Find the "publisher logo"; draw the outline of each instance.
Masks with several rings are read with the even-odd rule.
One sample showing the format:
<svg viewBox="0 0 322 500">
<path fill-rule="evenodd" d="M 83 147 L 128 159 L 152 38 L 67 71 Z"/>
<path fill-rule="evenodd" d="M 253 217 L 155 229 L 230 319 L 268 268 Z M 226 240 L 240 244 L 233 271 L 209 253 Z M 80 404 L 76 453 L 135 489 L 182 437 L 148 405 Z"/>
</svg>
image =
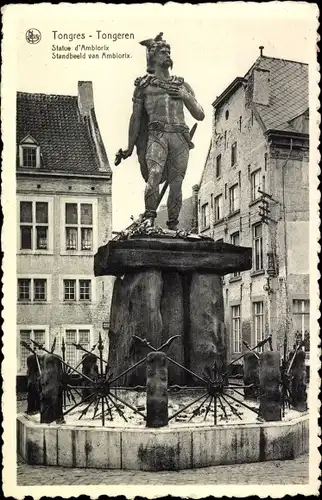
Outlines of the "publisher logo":
<svg viewBox="0 0 322 500">
<path fill-rule="evenodd" d="M 29 28 L 26 32 L 26 41 L 31 44 L 36 44 L 40 42 L 41 38 L 41 34 L 39 30 L 34 28 L 30 29 Z"/>
</svg>

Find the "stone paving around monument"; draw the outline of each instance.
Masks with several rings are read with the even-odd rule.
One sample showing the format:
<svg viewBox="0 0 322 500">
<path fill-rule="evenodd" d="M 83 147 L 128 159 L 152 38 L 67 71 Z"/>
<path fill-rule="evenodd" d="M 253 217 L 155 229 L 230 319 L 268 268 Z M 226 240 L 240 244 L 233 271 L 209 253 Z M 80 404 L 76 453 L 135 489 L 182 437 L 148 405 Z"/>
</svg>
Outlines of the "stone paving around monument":
<svg viewBox="0 0 322 500">
<path fill-rule="evenodd" d="M 226 484 L 257 484 L 261 485 L 270 484 L 293 484 L 306 485 L 309 480 L 309 456 L 305 454 L 293 460 L 219 466 L 178 471 L 147 472 L 139 471 L 80 469 L 75 469 L 59 467 L 32 466 L 25 464 L 18 456 L 17 479 L 18 486 L 67 485 L 93 485 L 148 484 L 165 485 L 198 484 L 203 485 Z"/>
</svg>

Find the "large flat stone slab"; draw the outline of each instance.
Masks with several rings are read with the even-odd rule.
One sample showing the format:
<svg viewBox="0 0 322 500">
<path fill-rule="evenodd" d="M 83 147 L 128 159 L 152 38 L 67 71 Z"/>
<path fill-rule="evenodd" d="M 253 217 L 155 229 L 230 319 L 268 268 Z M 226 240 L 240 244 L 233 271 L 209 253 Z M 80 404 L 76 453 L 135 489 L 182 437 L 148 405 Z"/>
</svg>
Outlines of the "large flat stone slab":
<svg viewBox="0 0 322 500">
<path fill-rule="evenodd" d="M 206 240 L 192 240 L 179 238 L 161 237 L 153 237 L 143 236 L 121 241 L 111 241 L 107 244 L 99 248 L 94 261 L 94 270 L 95 276 L 112 275 L 120 275 L 142 269 L 152 268 L 185 272 L 198 270 L 200 272 L 211 272 L 221 275 L 234 272 L 248 270 L 252 268 L 252 248 L 238 246 Z"/>
</svg>

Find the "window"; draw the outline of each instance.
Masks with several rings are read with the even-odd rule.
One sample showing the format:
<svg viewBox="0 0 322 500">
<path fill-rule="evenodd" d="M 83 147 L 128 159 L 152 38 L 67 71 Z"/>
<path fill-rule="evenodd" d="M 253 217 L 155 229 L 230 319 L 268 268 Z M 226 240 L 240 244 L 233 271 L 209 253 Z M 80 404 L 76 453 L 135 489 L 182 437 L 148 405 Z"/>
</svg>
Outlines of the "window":
<svg viewBox="0 0 322 500">
<path fill-rule="evenodd" d="M 209 221 L 209 204 L 207 203 L 201 207 L 201 228 L 203 229 L 205 229 L 210 226 Z"/>
<path fill-rule="evenodd" d="M 231 235 L 231 244 L 238 246 L 240 245 L 240 239 L 239 230 Z M 237 277 L 240 276 L 240 272 L 234 272 L 233 275 L 233 277 Z"/>
<path fill-rule="evenodd" d="M 254 328 L 255 346 L 259 342 L 264 339 L 264 323 L 263 306 L 263 302 L 254 302 L 253 305 L 253 316 Z M 260 347 L 260 351 L 264 350 Z"/>
<path fill-rule="evenodd" d="M 31 167 L 35 168 L 37 166 L 36 153 L 36 147 L 24 146 L 22 147 L 23 157 L 23 166 L 26 167 Z"/>
<path fill-rule="evenodd" d="M 251 174 L 251 201 L 255 201 L 257 199 L 261 197 L 261 193 L 259 193 L 258 189 L 261 189 L 261 171 L 262 170 L 258 169 Z"/>
<path fill-rule="evenodd" d="M 76 280 L 64 280 L 64 300 L 69 301 L 76 301 Z"/>
<path fill-rule="evenodd" d="M 240 305 L 235 305 L 237 306 L 232 306 L 232 331 L 233 347 L 233 351 L 236 353 L 240 353 L 242 350 L 241 341 L 240 320 Z"/>
<path fill-rule="evenodd" d="M 48 202 L 36 201 L 20 201 L 19 209 L 20 213 L 19 219 L 20 223 L 20 250 L 48 250 L 49 246 L 48 243 Z"/>
<path fill-rule="evenodd" d="M 18 279 L 18 300 L 21 301 L 30 301 L 31 299 L 31 279 Z"/>
<path fill-rule="evenodd" d="M 90 300 L 91 298 L 91 281 L 89 280 L 79 280 L 79 299 L 82 300 Z"/>
<path fill-rule="evenodd" d="M 224 196 L 220 195 L 214 198 L 214 215 L 215 221 L 218 221 L 222 219 L 223 217 L 223 197 Z"/>
<path fill-rule="evenodd" d="M 75 367 L 81 360 L 84 353 L 84 351 L 76 349 L 75 344 L 81 344 L 85 349 L 90 350 L 90 344 L 91 332 L 90 328 L 71 327 L 65 329 L 65 342 L 66 350 L 65 354 L 66 360 L 69 364 Z"/>
<path fill-rule="evenodd" d="M 47 301 L 47 279 L 41 278 L 31 279 L 33 278 L 18 278 L 18 301 L 23 302 L 27 301 L 30 302 L 42 302 Z"/>
<path fill-rule="evenodd" d="M 33 139 L 29 134 L 19 143 L 19 166 L 29 168 L 35 168 L 40 166 L 40 150 L 39 145 L 35 139 Z"/>
<path fill-rule="evenodd" d="M 237 162 L 237 142 L 236 142 L 232 144 L 231 149 L 231 166 L 234 166 Z"/>
<path fill-rule="evenodd" d="M 240 242 L 239 231 L 236 232 L 231 235 L 231 244 L 238 246 L 240 245 Z"/>
<path fill-rule="evenodd" d="M 263 249 L 262 230 L 262 226 L 259 222 L 259 224 L 255 224 L 253 227 L 253 267 L 255 271 L 262 270 L 263 268 Z"/>
<path fill-rule="evenodd" d="M 46 280 L 44 279 L 35 279 L 34 282 L 34 301 L 45 301 L 46 299 Z"/>
<path fill-rule="evenodd" d="M 241 131 L 242 125 L 242 118 L 240 115 L 239 120 L 239 131 Z"/>
<path fill-rule="evenodd" d="M 66 234 L 65 247 L 66 250 L 70 250 L 93 251 L 93 207 L 92 203 L 76 203 L 65 203 L 65 236 Z"/>
<path fill-rule="evenodd" d="M 310 349 L 310 338 L 309 334 L 310 320 L 310 302 L 308 299 L 304 300 L 295 299 L 297 300 L 293 300 L 293 313 L 292 317 L 293 321 L 293 328 L 295 332 L 295 340 L 298 342 L 304 340 L 304 348 L 307 353 Z"/>
<path fill-rule="evenodd" d="M 226 110 L 225 115 L 226 120 L 228 120 L 229 116 L 229 110 Z"/>
<path fill-rule="evenodd" d="M 220 153 L 216 158 L 216 177 L 220 177 L 221 175 L 222 166 L 221 162 L 222 158 Z"/>
<path fill-rule="evenodd" d="M 63 279 L 63 297 L 64 301 L 90 301 L 92 297 L 91 296 L 91 279 Z"/>
<path fill-rule="evenodd" d="M 37 328 L 28 327 L 24 328 L 20 328 L 19 333 L 19 350 L 18 369 L 20 373 L 24 372 L 25 373 L 27 369 L 27 359 L 31 352 L 25 347 L 20 344 L 21 340 L 22 341 L 29 345 L 35 350 L 35 346 L 32 344 L 31 340 L 35 341 L 42 345 L 46 345 L 46 332 L 45 328 Z"/>
<path fill-rule="evenodd" d="M 240 185 L 236 184 L 235 185 L 231 187 L 229 191 L 230 207 L 230 211 L 231 213 L 236 211 L 239 210 L 240 206 L 239 201 L 239 186 Z"/>
</svg>

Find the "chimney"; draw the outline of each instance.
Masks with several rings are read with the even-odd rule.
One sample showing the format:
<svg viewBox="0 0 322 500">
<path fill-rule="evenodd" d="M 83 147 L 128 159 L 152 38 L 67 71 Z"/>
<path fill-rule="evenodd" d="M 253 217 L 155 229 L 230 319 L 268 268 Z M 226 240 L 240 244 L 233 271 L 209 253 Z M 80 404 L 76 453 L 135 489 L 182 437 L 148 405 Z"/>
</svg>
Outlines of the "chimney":
<svg viewBox="0 0 322 500">
<path fill-rule="evenodd" d="M 90 134 L 94 143 L 95 148 L 99 163 L 99 170 L 104 172 L 108 171 L 111 172 L 105 148 L 99 129 L 94 106 L 93 87 L 91 81 L 78 81 L 78 107 L 81 115 L 87 125 Z"/>
<path fill-rule="evenodd" d="M 93 88 L 91 81 L 78 81 L 78 105 L 80 112 L 83 117 L 90 115 L 91 111 L 94 107 Z"/>
<path fill-rule="evenodd" d="M 253 75 L 253 102 L 257 104 L 269 105 L 270 91 L 270 72 L 267 70 L 258 68 L 254 68 Z"/>
</svg>

